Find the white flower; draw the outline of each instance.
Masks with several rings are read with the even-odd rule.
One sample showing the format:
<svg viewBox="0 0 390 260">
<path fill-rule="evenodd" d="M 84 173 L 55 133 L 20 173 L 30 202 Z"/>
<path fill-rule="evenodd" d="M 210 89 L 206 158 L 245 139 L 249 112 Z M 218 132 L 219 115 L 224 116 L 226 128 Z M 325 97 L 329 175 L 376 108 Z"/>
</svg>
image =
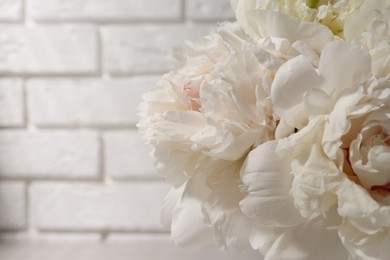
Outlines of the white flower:
<svg viewBox="0 0 390 260">
<path fill-rule="evenodd" d="M 350 14 L 360 7 L 365 0 L 356 0 L 352 1 L 346 0 L 267 0 L 231 0 L 233 8 L 236 12 L 237 21 L 242 22 L 250 18 L 248 17 L 261 10 L 276 12 L 279 14 L 286 14 L 308 22 L 319 23 L 329 28 L 333 33 L 335 35 L 342 37 L 344 30 L 344 23 L 349 14 Z M 263 16 L 265 14 L 261 12 Z"/>
<path fill-rule="evenodd" d="M 271 95 L 274 111 L 280 119 L 279 126 L 289 126 L 295 128 L 298 132 L 294 134 L 288 133 L 287 137 L 261 145 L 249 154 L 241 172 L 244 188 L 249 194 L 241 203 L 242 210 L 259 226 L 272 227 L 272 232 L 257 246 L 267 259 L 276 258 L 276 252 L 284 252 L 278 259 L 346 259 L 347 251 L 355 259 L 386 259 L 390 257 L 390 251 L 386 245 L 390 239 L 390 202 L 388 198 L 389 190 L 389 142 L 388 133 L 390 118 L 390 80 L 386 78 L 377 79 L 372 71 L 370 55 L 359 47 L 338 41 L 334 41 L 326 45 L 320 54 L 318 68 L 304 57 L 298 56 L 285 63 L 277 72 L 271 88 Z M 304 237 L 313 235 L 313 241 Z"/>
<path fill-rule="evenodd" d="M 162 212 L 163 222 L 171 228 L 173 238 L 177 244 L 184 246 L 199 246 L 214 240 L 220 248 L 245 248 L 257 233 L 251 222 L 240 210 L 239 201 L 244 197 L 239 188 L 240 182 L 239 170 L 248 151 L 273 137 L 276 124 L 270 105 L 269 90 L 275 73 L 285 60 L 299 54 L 288 42 L 281 39 L 265 39 L 260 42 L 255 42 L 234 24 L 225 24 L 213 33 L 194 44 L 190 43 L 175 53 L 178 63 L 177 69 L 164 76 L 157 87 L 144 96 L 144 101 L 140 108 L 141 121 L 138 126 L 145 138 L 154 148 L 157 169 L 174 188 L 164 205 Z"/>
</svg>

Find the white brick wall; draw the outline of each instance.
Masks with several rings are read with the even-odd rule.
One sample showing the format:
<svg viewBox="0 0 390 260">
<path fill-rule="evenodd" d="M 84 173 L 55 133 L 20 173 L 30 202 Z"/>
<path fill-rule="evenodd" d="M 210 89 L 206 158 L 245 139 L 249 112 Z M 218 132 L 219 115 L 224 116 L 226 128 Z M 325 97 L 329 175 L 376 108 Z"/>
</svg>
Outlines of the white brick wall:
<svg viewBox="0 0 390 260">
<path fill-rule="evenodd" d="M 148 25 L 122 26 L 107 26 L 102 29 L 103 51 L 103 56 L 104 70 L 109 73 L 117 75 L 133 73 L 160 73 L 168 71 L 172 66 L 173 62 L 171 52 L 171 47 L 182 43 L 188 39 L 196 39 L 210 31 L 212 27 L 204 24 L 200 25 L 188 25 L 184 24 L 164 25 Z"/>
<path fill-rule="evenodd" d="M 125 21 L 135 21 L 139 20 L 158 21 L 164 20 L 171 21 L 176 21 L 182 18 L 181 10 L 182 6 L 182 0 L 148 0 L 146 1 L 134 0 L 63 0 L 28 0 L 29 13 L 33 19 L 40 21 Z"/>
<path fill-rule="evenodd" d="M 215 250 L 197 251 L 181 251 L 173 246 L 167 230 L 163 229 L 159 221 L 158 211 L 168 187 L 156 173 L 150 156 L 151 148 L 145 145 L 136 131 L 137 116 L 136 109 L 144 92 L 155 85 L 158 78 L 172 67 L 171 48 L 189 39 L 193 40 L 209 32 L 219 20 L 234 19 L 227 0 L 50 0 L 0 0 L 0 242 L 0 259 L 46 260 L 71 259 L 147 259 L 238 259 L 233 255 L 219 253 Z"/>
<path fill-rule="evenodd" d="M 89 74 L 96 73 L 98 68 L 97 53 L 97 37 L 96 32 L 93 28 L 81 26 L 44 26 L 37 28 L 29 28 L 19 25 L 15 26 L 11 25 L 7 26 L 4 25 L 0 27 L 0 74 L 32 75 L 39 74 Z"/>
<path fill-rule="evenodd" d="M 33 184 L 30 189 L 32 213 L 33 222 L 38 229 L 47 230 L 94 231 L 161 231 L 162 228 L 159 222 L 158 213 L 162 199 L 168 190 L 164 183 L 148 183 L 139 182 L 135 183 L 111 185 L 97 184 L 77 184 L 45 183 Z"/>
<path fill-rule="evenodd" d="M 21 19 L 22 15 L 22 0 L 0 0 L 0 21 L 17 21 Z"/>
</svg>

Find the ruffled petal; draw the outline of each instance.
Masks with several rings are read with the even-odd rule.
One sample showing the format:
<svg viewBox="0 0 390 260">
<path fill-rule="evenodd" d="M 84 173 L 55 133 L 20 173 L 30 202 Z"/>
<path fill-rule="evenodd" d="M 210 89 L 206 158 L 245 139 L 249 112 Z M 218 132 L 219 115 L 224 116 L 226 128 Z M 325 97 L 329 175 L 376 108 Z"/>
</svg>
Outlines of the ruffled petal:
<svg viewBox="0 0 390 260">
<path fill-rule="evenodd" d="M 341 137 L 349 131 L 351 127 L 351 122 L 348 118 L 349 113 L 351 113 L 360 100 L 364 97 L 364 91 L 362 87 L 358 87 L 360 88 L 352 89 L 345 93 L 337 102 L 334 107 L 333 111 L 330 113 L 328 122 L 324 130 L 322 143 L 325 153 L 332 159 L 336 159 L 339 153 L 342 146 L 342 141 Z M 369 111 L 368 107 L 365 111 Z"/>
</svg>

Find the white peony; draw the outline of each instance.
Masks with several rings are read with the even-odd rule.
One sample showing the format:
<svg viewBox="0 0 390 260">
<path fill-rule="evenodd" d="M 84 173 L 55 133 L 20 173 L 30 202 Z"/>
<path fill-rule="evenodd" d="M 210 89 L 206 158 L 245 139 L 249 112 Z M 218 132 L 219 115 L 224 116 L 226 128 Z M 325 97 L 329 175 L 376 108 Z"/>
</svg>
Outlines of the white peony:
<svg viewBox="0 0 390 260">
<path fill-rule="evenodd" d="M 213 33 L 194 44 L 190 43 L 176 51 L 175 55 L 178 60 L 177 69 L 164 76 L 159 82 L 157 87 L 146 94 L 140 108 L 141 119 L 138 128 L 147 141 L 153 146 L 157 169 L 174 188 L 166 200 L 162 212 L 163 222 L 171 228 L 172 235 L 176 243 L 185 246 L 197 246 L 215 241 L 220 248 L 245 248 L 257 233 L 251 222 L 240 210 L 239 202 L 244 196 L 238 187 L 241 183 L 239 172 L 245 156 L 251 149 L 268 140 L 273 139 L 276 122 L 272 112 L 269 93 L 273 77 L 281 65 L 290 58 L 300 54 L 287 40 L 268 38 L 256 43 L 235 24 L 225 24 Z"/>
<path fill-rule="evenodd" d="M 283 254 L 276 259 L 347 259 L 347 252 L 355 259 L 386 259 L 390 257 L 390 251 L 386 245 L 390 239 L 389 226 L 390 215 L 389 186 L 389 140 L 388 136 L 390 117 L 389 109 L 390 101 L 390 80 L 386 78 L 377 78 L 372 71 L 370 54 L 357 46 L 337 41 L 326 44 L 320 55 L 318 68 L 303 56 L 298 56 L 288 61 L 278 70 L 271 88 L 271 94 L 274 111 L 280 118 L 280 125 L 288 125 L 299 131 L 287 137 L 261 145 L 249 154 L 241 172 L 245 192 L 250 193 L 241 203 L 241 208 L 258 226 L 273 227 L 273 233 L 258 247 L 267 259 L 274 259 L 279 251 Z M 308 240 L 305 236 L 312 236 L 314 240 Z"/>
<path fill-rule="evenodd" d="M 246 195 L 240 191 L 241 180 L 239 172 L 246 156 L 249 151 L 267 141 L 274 139 L 275 135 L 284 136 L 295 130 L 288 125 L 279 124 L 279 117 L 274 114 L 270 97 L 273 81 L 283 64 L 297 57 L 303 57 L 316 67 L 320 59 L 313 47 L 325 44 L 311 40 L 305 27 L 286 32 L 287 36 L 296 35 L 295 39 L 286 39 L 278 37 L 267 37 L 254 41 L 234 24 L 225 24 L 215 32 L 197 42 L 178 49 L 175 55 L 178 60 L 177 69 L 164 76 L 155 88 L 144 96 L 144 101 L 141 106 L 139 129 L 149 143 L 153 146 L 157 169 L 174 188 L 166 200 L 162 212 L 163 222 L 171 229 L 173 238 L 177 244 L 194 246 L 206 244 L 214 240 L 219 247 L 242 249 L 250 243 L 255 247 L 264 232 L 259 232 L 258 227 L 241 212 L 239 203 Z M 319 25 L 310 25 L 310 31 L 323 30 Z M 324 30 L 327 40 L 331 40 L 331 34 Z M 278 131 L 274 132 L 278 123 Z"/>
</svg>

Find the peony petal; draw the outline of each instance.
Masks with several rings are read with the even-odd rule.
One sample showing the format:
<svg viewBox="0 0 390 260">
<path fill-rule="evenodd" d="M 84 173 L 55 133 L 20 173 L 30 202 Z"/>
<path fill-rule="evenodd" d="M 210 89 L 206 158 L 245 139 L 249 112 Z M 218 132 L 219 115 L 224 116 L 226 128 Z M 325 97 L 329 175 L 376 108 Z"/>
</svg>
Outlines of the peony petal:
<svg viewBox="0 0 390 260">
<path fill-rule="evenodd" d="M 292 177 L 289 173 L 289 162 L 287 158 L 282 158 L 276 153 L 277 141 L 269 141 L 259 146 L 249 154 L 241 170 L 241 178 L 244 184 L 244 191 L 249 193 L 246 198 L 241 201 L 240 205 L 243 212 L 260 226 L 281 227 L 296 225 L 302 222 L 303 219 L 295 208 L 293 200 L 289 192 L 291 188 L 292 181 Z"/>
<path fill-rule="evenodd" d="M 203 204 L 203 211 L 205 216 L 205 220 L 213 229 L 216 242 L 220 249 L 228 249 L 233 248 L 236 250 L 240 251 L 250 246 L 249 240 L 255 227 L 250 220 L 240 211 L 239 203 L 243 198 L 244 194 L 240 192 L 239 186 L 241 183 L 238 175 L 240 164 L 220 161 L 214 161 L 214 166 L 213 171 L 207 180 L 208 185 L 212 191 L 210 195 Z"/>
<path fill-rule="evenodd" d="M 390 235 L 387 229 L 368 235 L 356 228 L 356 226 L 352 224 L 347 219 L 339 228 L 339 235 L 342 240 L 345 247 L 349 252 L 351 259 L 378 260 L 385 259 L 390 259 Z"/>
<path fill-rule="evenodd" d="M 290 124 L 296 123 L 297 124 L 304 119 L 302 104 L 304 94 L 313 88 L 320 87 L 322 83 L 322 78 L 318 75 L 310 62 L 302 55 L 294 58 L 288 61 L 283 65 L 280 68 L 276 74 L 271 89 L 271 98 L 274 105 L 274 110 L 277 115 L 288 122 Z M 302 117 L 303 118 L 297 122 L 291 120 Z"/>
<path fill-rule="evenodd" d="M 310 120 L 308 125 L 298 132 L 285 139 L 279 140 L 277 152 L 287 156 L 292 156 L 291 163 L 291 171 L 294 176 L 291 192 L 295 206 L 305 218 L 321 214 L 326 211 L 337 202 L 336 196 L 331 192 L 338 184 L 343 175 L 338 165 L 327 157 L 322 148 L 321 142 L 323 129 L 326 122 L 326 116 L 317 116 Z"/>
<path fill-rule="evenodd" d="M 321 54 L 319 65 L 319 70 L 320 74 L 325 80 L 321 89 L 333 97 L 338 97 L 339 93 L 344 89 L 352 87 L 368 79 L 371 74 L 371 58 L 368 52 L 362 49 L 357 45 L 353 45 L 339 41 L 335 41 L 330 43 L 326 46 Z"/>
<path fill-rule="evenodd" d="M 210 192 L 205 185 L 204 180 L 206 176 L 198 175 L 188 180 L 185 186 L 181 197 L 175 206 L 172 216 L 171 234 L 172 238 L 176 244 L 183 247 L 192 248 L 201 247 L 213 243 L 213 237 L 212 230 L 204 222 L 201 207 L 203 202 L 209 194 Z"/>
<path fill-rule="evenodd" d="M 299 40 L 292 44 L 292 47 L 296 50 L 302 55 L 306 57 L 312 64 L 313 66 L 317 68 L 319 64 L 319 56 L 306 42 Z"/>
<path fill-rule="evenodd" d="M 176 204 L 180 198 L 182 194 L 184 187 L 184 185 L 180 187 L 176 189 L 177 188 L 171 188 L 170 190 L 164 199 L 162 203 L 162 206 L 160 212 L 160 220 L 164 227 L 168 229 L 171 229 L 172 219 L 172 214 Z"/>
<path fill-rule="evenodd" d="M 366 216 L 369 216 L 379 209 L 380 205 L 374 200 L 364 188 L 345 178 L 343 182 L 339 186 L 337 190 L 338 202 L 339 205 L 338 210 L 339 215 L 343 217 L 351 219 L 358 223 L 360 219 L 364 221 L 369 220 Z M 380 224 L 374 221 L 373 221 L 370 228 L 366 225 L 361 225 L 362 231 L 366 231 L 369 229 L 373 230 L 377 230 Z"/>
<path fill-rule="evenodd" d="M 325 260 L 344 259 L 348 259 L 348 254 L 341 242 L 336 231 L 328 229 L 326 224 L 322 217 L 318 217 L 305 223 L 292 228 L 287 229 L 276 241 L 270 249 L 264 259 L 265 260 L 272 260 L 276 259 L 281 260 Z"/>
<path fill-rule="evenodd" d="M 338 156 L 339 151 L 342 145 L 341 137 L 349 131 L 351 126 L 351 122 L 347 118 L 349 113 L 354 109 L 356 105 L 364 96 L 364 91 L 362 87 L 357 88 L 349 90 L 339 99 L 335 105 L 333 110 L 329 116 L 329 119 L 324 131 L 323 138 L 323 147 L 325 152 L 329 158 L 334 159 Z"/>
<path fill-rule="evenodd" d="M 153 154 L 156 158 L 155 167 L 159 174 L 163 176 L 169 184 L 176 188 L 177 188 L 184 184 L 187 179 L 193 174 L 194 168 L 194 161 L 202 154 L 191 151 L 189 145 L 181 145 L 176 143 L 170 142 L 165 142 L 158 145 L 154 150 Z"/>
<path fill-rule="evenodd" d="M 303 100 L 307 114 L 311 116 L 319 115 L 321 114 L 325 114 L 331 111 L 333 103 L 333 101 L 330 96 L 326 94 L 323 90 L 314 88 L 309 90 L 304 94 L 303 99 Z"/>
<path fill-rule="evenodd" d="M 377 14 L 376 10 L 383 10 L 386 6 L 385 1 L 381 0 L 365 0 L 359 9 L 356 10 L 350 15 L 345 19 L 344 32 L 344 37 L 347 41 L 351 41 L 359 37 L 363 34 L 364 30 L 367 26 L 374 18 Z"/>
<path fill-rule="evenodd" d="M 308 45 L 318 53 L 320 53 L 323 48 L 326 44 L 334 39 L 333 34 L 328 28 L 320 24 L 307 22 L 291 16 L 280 13 L 270 11 L 258 10 L 250 11 L 249 8 L 253 8 L 253 5 L 248 4 L 246 15 L 248 17 L 244 18 L 237 16 L 237 20 L 247 33 L 256 38 L 262 38 L 270 36 L 288 39 L 292 43 L 299 40 L 306 42 Z M 251 1 L 242 1 L 246 3 Z"/>
</svg>

